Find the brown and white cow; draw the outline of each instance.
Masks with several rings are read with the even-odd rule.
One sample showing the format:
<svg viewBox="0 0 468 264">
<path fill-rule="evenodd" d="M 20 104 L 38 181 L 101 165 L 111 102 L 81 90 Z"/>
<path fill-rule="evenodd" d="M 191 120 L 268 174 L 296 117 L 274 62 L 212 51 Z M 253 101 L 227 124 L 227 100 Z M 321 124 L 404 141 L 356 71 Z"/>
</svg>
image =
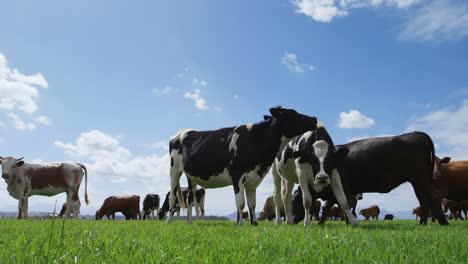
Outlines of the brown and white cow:
<svg viewBox="0 0 468 264">
<path fill-rule="evenodd" d="M 467 220 L 468 206 L 468 200 L 464 200 L 459 203 L 460 213 L 460 219 L 464 219 L 462 217 L 461 211 L 462 212 L 465 214 L 464 220 Z"/>
<path fill-rule="evenodd" d="M 109 220 L 111 215 L 113 220 L 115 220 L 115 212 L 121 212 L 125 216 L 126 220 L 132 219 L 137 220 L 137 215 L 141 220 L 141 215 L 139 207 L 140 203 L 140 196 L 136 195 L 129 195 L 125 196 L 111 196 L 105 199 L 104 203 L 98 211 L 96 211 L 95 219 L 100 220 L 105 215 Z"/>
<path fill-rule="evenodd" d="M 378 220 L 378 215 L 380 214 L 380 210 L 378 206 L 375 205 L 364 209 L 360 209 L 359 211 L 359 215 L 363 215 L 365 218 L 365 220 L 369 220 L 370 217 L 375 220 Z"/>
<path fill-rule="evenodd" d="M 243 211 L 242 213 L 242 217 L 245 221 L 246 218 L 247 220 L 249 216 L 249 212 L 247 211 Z"/>
<path fill-rule="evenodd" d="M 67 203 L 70 205 L 64 215 L 69 218 L 73 210 L 73 219 L 77 219 L 79 214 L 81 205 L 78 193 L 84 173 L 85 177 L 85 203 L 89 204 L 87 192 L 87 171 L 85 166 L 79 163 L 68 162 L 56 163 L 34 164 L 22 161 L 23 158 L 17 159 L 13 157 L 0 157 L 0 162 L 2 165 L 2 177 L 8 185 L 7 189 L 10 195 L 19 201 L 19 210 L 18 219 L 24 218 L 28 218 L 28 197 L 34 195 L 53 196 L 65 192 L 67 196 Z"/>
<path fill-rule="evenodd" d="M 456 161 L 450 161 L 450 157 L 444 157 L 443 159 L 439 159 L 436 155 L 435 160 L 434 169 L 433 173 L 434 181 L 436 185 L 440 191 L 441 195 L 441 199 L 445 198 L 452 201 L 460 202 L 464 200 L 468 200 L 468 160 Z"/>
<path fill-rule="evenodd" d="M 274 196 L 272 195 L 273 196 L 269 196 L 265 202 L 263 210 L 259 213 L 259 220 L 262 221 L 266 220 L 271 221 L 275 218 L 275 205 Z M 284 207 L 282 203 L 281 204 L 281 217 L 284 217 Z"/>
<path fill-rule="evenodd" d="M 329 218 L 327 219 L 332 220 L 343 220 L 345 219 L 345 215 L 343 210 L 338 206 L 334 206 L 330 209 Z"/>
</svg>

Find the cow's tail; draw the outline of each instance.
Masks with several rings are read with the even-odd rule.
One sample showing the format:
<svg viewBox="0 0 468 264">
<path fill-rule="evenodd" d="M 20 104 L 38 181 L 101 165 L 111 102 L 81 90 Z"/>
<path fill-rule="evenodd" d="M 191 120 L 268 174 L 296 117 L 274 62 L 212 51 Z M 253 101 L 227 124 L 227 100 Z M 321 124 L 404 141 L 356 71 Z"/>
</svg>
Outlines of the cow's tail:
<svg viewBox="0 0 468 264">
<path fill-rule="evenodd" d="M 435 149 L 434 144 L 430 136 L 427 134 L 423 132 L 416 131 L 416 132 L 421 134 L 421 135 L 425 136 L 430 146 L 430 151 L 431 151 L 430 155 L 430 159 L 429 163 L 430 163 L 432 169 L 434 169 L 435 161 Z"/>
<path fill-rule="evenodd" d="M 87 189 L 87 170 L 85 166 L 85 165 L 78 163 L 76 164 L 81 167 L 82 170 L 83 168 L 85 175 L 85 201 L 88 206 L 89 204 Z"/>
<path fill-rule="evenodd" d="M 178 184 L 177 187 L 177 196 L 179 203 L 180 207 L 184 209 L 188 208 L 187 207 L 185 203 L 184 199 L 180 186 L 180 184 Z"/>
</svg>

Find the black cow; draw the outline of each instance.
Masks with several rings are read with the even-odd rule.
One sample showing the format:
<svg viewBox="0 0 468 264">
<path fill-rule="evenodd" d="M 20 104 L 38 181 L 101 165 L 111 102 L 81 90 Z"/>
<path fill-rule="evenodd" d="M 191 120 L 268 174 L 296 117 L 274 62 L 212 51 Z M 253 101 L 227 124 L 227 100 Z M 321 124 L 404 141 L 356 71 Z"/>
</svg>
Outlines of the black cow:
<svg viewBox="0 0 468 264">
<path fill-rule="evenodd" d="M 349 197 L 358 193 L 374 192 L 385 193 L 389 192 L 404 182 L 411 182 L 422 209 L 420 224 L 427 224 L 428 213 L 431 207 L 441 225 L 447 225 L 448 222 L 442 211 L 441 202 L 440 191 L 436 189 L 433 183 L 433 172 L 435 159 L 434 146 L 430 137 L 426 134 L 422 132 L 415 132 L 395 136 L 371 138 L 356 141 L 342 145 L 338 145 L 336 149 L 345 148 L 350 151 L 344 160 L 338 164 L 338 169 L 346 196 Z M 335 197 L 330 197 L 323 208 L 321 222 L 325 221 L 331 207 L 336 201 Z"/>
<path fill-rule="evenodd" d="M 387 214 L 384 216 L 384 220 L 393 220 L 394 219 L 394 215 L 392 214 Z"/>
<path fill-rule="evenodd" d="M 147 194 L 143 202 L 143 220 L 147 220 L 146 219 L 148 215 L 148 219 L 150 214 L 151 214 L 151 219 L 154 220 L 154 211 L 156 210 L 158 215 L 159 211 L 160 198 L 159 195 L 155 194 Z"/>
<path fill-rule="evenodd" d="M 260 123 L 243 125 L 211 131 L 196 131 L 188 129 L 180 131 L 172 137 L 169 144 L 171 159 L 171 166 L 170 170 L 171 184 L 170 206 L 171 212 L 174 210 L 176 194 L 182 207 L 184 206 L 180 191 L 178 191 L 178 185 L 181 174 L 185 173 L 188 179 L 189 189 L 194 190 L 198 184 L 206 188 L 216 188 L 233 185 L 238 216 L 237 221 L 238 227 L 243 224 L 242 214 L 246 196 L 252 225 L 257 225 L 257 218 L 255 213 L 256 197 L 256 188 L 263 180 L 280 149 L 296 136 L 310 130 L 316 130 L 317 118 L 299 114 L 294 110 L 281 107 L 270 108 L 271 117 Z M 191 223 L 191 212 L 189 204 L 187 222 Z M 172 222 L 172 217 L 170 213 L 166 223 Z"/>
<path fill-rule="evenodd" d="M 310 213 L 310 209 L 313 201 L 319 198 L 317 194 L 324 188 L 330 185 L 333 192 L 338 199 L 340 205 L 343 209 L 350 222 L 354 226 L 358 226 L 359 222 L 351 213 L 348 202 L 342 187 L 340 178 L 336 168 L 338 163 L 345 158 L 348 152 L 347 148 L 341 148 L 336 150 L 332 140 L 322 123 L 318 123 L 316 131 L 309 131 L 293 139 L 276 158 L 273 167 L 273 175 L 275 186 L 276 222 L 277 225 L 281 224 L 281 219 L 279 216 L 279 205 L 283 199 L 287 224 L 293 225 L 294 223 L 291 210 L 292 190 L 295 184 L 299 183 L 302 189 L 303 209 L 305 211 L 304 226 L 311 226 Z"/>
<path fill-rule="evenodd" d="M 188 195 L 189 191 L 192 191 L 185 187 L 181 187 L 181 191 L 184 198 L 185 203 L 188 204 L 194 204 L 197 219 L 200 219 L 200 211 L 203 221 L 205 218 L 205 209 L 204 211 L 205 194 L 206 192 L 204 188 L 197 188 L 195 195 L 196 199 L 196 203 L 193 203 L 193 200 L 188 200 L 191 196 Z M 159 212 L 159 218 L 160 220 L 164 219 L 166 215 L 169 210 L 169 200 L 170 192 L 168 192 L 165 199 L 162 207 L 160 211 Z M 176 211 L 177 212 L 177 216 L 179 219 L 180 213 L 180 207 L 179 202 L 176 198 L 176 203 L 175 208 L 177 209 L 172 212 L 172 217 Z"/>
</svg>

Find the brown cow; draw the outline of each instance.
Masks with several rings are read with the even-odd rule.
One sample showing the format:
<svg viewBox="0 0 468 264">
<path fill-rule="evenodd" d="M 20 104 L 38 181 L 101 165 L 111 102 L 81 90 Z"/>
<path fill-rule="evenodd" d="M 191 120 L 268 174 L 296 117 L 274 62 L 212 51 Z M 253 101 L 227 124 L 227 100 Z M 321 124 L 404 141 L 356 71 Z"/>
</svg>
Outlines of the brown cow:
<svg viewBox="0 0 468 264">
<path fill-rule="evenodd" d="M 371 217 L 375 220 L 378 220 L 378 216 L 380 212 L 380 210 L 378 206 L 375 205 L 364 209 L 360 209 L 359 211 L 359 215 L 363 215 L 365 218 L 365 220 L 369 220 L 370 216 Z"/>
<path fill-rule="evenodd" d="M 18 219 L 24 218 L 28 218 L 28 198 L 33 195 L 52 196 L 65 192 L 67 196 L 67 203 L 70 205 L 68 211 L 64 213 L 67 218 L 71 217 L 71 211 L 73 211 L 73 219 L 78 219 L 81 204 L 78 193 L 83 176 L 85 176 L 85 202 L 89 205 L 87 190 L 87 172 L 86 168 L 83 164 L 72 162 L 50 163 L 36 164 L 24 162 L 23 158 L 17 159 L 13 157 L 0 157 L 0 164 L 2 164 L 2 178 L 6 181 L 8 191 L 11 196 L 19 201 L 18 208 L 19 210 Z"/>
<path fill-rule="evenodd" d="M 459 203 L 460 212 L 459 210 L 459 212 L 460 216 L 459 214 L 460 219 L 464 219 L 462 217 L 462 213 L 461 213 L 462 211 L 465 215 L 464 220 L 467 220 L 468 204 L 468 200 L 464 200 Z"/>
<path fill-rule="evenodd" d="M 248 211 L 243 211 L 242 214 L 242 218 L 244 219 L 248 219 L 249 215 Z"/>
<path fill-rule="evenodd" d="M 273 196 L 269 196 L 265 202 L 263 210 L 259 213 L 259 219 L 260 221 L 264 221 L 266 220 L 271 221 L 276 217 L 275 212 L 275 205 L 274 196 L 272 195 Z M 283 217 L 285 216 L 284 211 L 284 205 L 281 205 L 281 217 Z"/>
<path fill-rule="evenodd" d="M 313 221 L 314 219 L 318 221 L 320 217 L 319 215 L 321 208 L 321 202 L 319 200 L 315 200 L 312 204 L 311 209 L 311 216 Z"/>
<path fill-rule="evenodd" d="M 439 189 L 441 193 L 441 199 L 446 198 L 444 199 L 452 200 L 456 202 L 460 202 L 464 200 L 468 200 L 468 160 L 458 161 L 454 161 L 450 162 L 450 158 L 446 157 L 439 159 L 436 155 L 435 160 L 433 175 L 435 184 Z"/>
<path fill-rule="evenodd" d="M 414 208 L 412 212 L 413 215 L 416 215 L 416 221 L 419 217 L 420 219 L 421 213 L 421 207 L 419 206 L 415 208 Z M 435 217 L 432 216 L 432 211 L 433 210 L 429 209 L 429 214 L 430 218 L 432 218 L 431 222 L 435 222 Z"/>
<path fill-rule="evenodd" d="M 127 196 L 111 196 L 106 198 L 101 208 L 97 211 L 95 216 L 96 220 L 100 220 L 105 215 L 110 220 L 109 216 L 112 215 L 112 219 L 115 220 L 115 212 L 121 212 L 125 216 L 126 220 L 132 219 L 136 220 L 138 216 L 141 220 L 141 215 L 139 207 L 140 203 L 140 197 L 137 195 L 129 195 Z"/>
<path fill-rule="evenodd" d="M 453 215 L 455 220 L 456 220 L 460 217 L 461 219 L 461 215 L 460 211 L 461 209 L 460 204 L 452 200 L 443 199 L 442 204 L 444 212 L 445 213 L 447 213 L 450 208 L 451 215 Z"/>
<path fill-rule="evenodd" d="M 344 211 L 339 207 L 335 205 L 330 210 L 330 211 L 328 219 L 333 220 L 344 220 Z"/>
</svg>

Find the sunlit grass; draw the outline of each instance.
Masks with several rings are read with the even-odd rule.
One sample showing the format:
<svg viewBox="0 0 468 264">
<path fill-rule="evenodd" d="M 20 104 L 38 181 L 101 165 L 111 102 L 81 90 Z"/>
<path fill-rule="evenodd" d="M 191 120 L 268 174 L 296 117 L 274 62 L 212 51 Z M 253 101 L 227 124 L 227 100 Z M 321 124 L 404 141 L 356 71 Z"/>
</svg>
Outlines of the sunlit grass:
<svg viewBox="0 0 468 264">
<path fill-rule="evenodd" d="M 451 221 L 449 226 L 440 226 L 436 224 L 429 224 L 425 227 L 412 220 L 380 221 L 374 222 L 362 221 L 360 228 L 353 228 L 342 222 L 327 222 L 324 227 L 319 227 L 315 221 L 311 228 L 305 228 L 301 225 L 291 227 L 284 224 L 278 227 L 272 222 L 261 222 L 256 228 L 247 223 L 238 229 L 233 221 L 195 221 L 193 225 L 188 225 L 183 221 L 177 221 L 169 225 L 161 221 L 76 221 L 56 219 L 52 220 L 0 220 L 0 263 L 50 263 L 54 262 L 103 263 L 205 262 L 214 263 L 289 263 L 293 262 L 322 263 L 461 263 L 468 261 L 468 221 Z"/>
</svg>

